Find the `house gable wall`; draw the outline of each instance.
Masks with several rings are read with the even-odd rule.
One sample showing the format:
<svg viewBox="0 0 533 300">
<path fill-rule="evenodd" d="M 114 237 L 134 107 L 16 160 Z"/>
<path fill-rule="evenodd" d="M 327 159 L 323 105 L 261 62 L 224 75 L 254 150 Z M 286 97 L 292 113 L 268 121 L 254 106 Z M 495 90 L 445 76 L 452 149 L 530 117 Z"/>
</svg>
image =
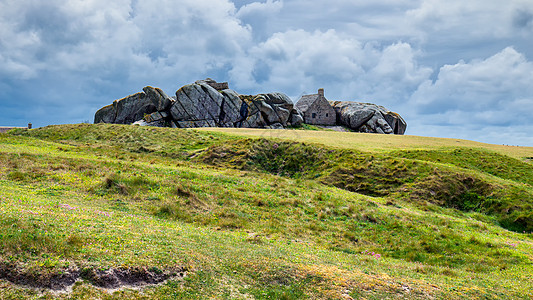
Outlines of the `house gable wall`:
<svg viewBox="0 0 533 300">
<path fill-rule="evenodd" d="M 317 95 L 317 100 L 314 101 L 304 113 L 304 122 L 308 124 L 317 125 L 336 125 L 336 112 L 326 99 L 321 95 Z"/>
</svg>

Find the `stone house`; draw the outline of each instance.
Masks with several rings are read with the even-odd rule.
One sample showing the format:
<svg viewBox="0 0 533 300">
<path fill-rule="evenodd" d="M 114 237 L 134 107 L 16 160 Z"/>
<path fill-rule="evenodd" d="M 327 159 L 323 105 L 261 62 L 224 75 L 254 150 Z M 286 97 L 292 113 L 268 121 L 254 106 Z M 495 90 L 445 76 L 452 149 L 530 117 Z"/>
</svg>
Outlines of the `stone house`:
<svg viewBox="0 0 533 300">
<path fill-rule="evenodd" d="M 304 123 L 308 124 L 319 125 L 336 125 L 336 113 L 334 109 L 324 95 L 324 89 L 318 89 L 318 94 L 305 95 L 300 98 L 296 104 L 296 108 L 300 110 L 304 119 Z"/>
</svg>

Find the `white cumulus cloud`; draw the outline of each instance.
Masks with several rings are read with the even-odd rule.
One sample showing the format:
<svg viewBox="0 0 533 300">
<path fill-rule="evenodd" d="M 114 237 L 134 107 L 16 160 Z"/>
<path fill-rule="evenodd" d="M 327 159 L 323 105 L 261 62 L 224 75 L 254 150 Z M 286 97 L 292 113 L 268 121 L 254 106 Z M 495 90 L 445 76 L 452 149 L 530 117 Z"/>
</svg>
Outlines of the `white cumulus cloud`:
<svg viewBox="0 0 533 300">
<path fill-rule="evenodd" d="M 324 87 L 330 99 L 379 101 L 379 103 L 400 106 L 409 98 L 411 91 L 415 89 L 431 75 L 432 69 L 418 65 L 416 58 L 419 53 L 406 43 L 399 42 L 388 45 L 382 45 L 378 43 L 363 43 L 355 39 L 338 34 L 335 30 L 308 32 L 301 30 L 294 30 L 275 34 L 266 41 L 250 49 L 245 56 L 237 60 L 230 76 L 241 88 L 256 89 L 260 87 L 268 89 L 276 88 L 296 97 L 303 92 L 313 92 L 320 87 Z"/>
<path fill-rule="evenodd" d="M 461 61 L 453 65 L 446 65 L 441 68 L 435 81 L 428 80 L 421 84 L 412 97 L 410 103 L 414 110 L 410 113 L 411 117 L 418 116 L 420 124 L 419 132 L 423 131 L 424 125 L 431 125 L 442 126 L 448 135 L 453 136 L 460 132 L 466 136 L 476 135 L 476 139 L 491 142 L 497 142 L 488 136 L 495 136 L 495 132 L 507 132 L 504 127 L 516 127 L 517 133 L 524 132 L 531 132 L 533 127 L 530 123 L 531 115 L 533 108 L 533 62 L 527 60 L 525 56 L 509 46 L 496 54 L 483 60 L 475 60 L 468 62 Z M 502 135 L 497 137 L 504 141 L 511 139 L 518 145 L 522 139 Z M 529 145 L 533 141 L 533 137 L 528 137 Z"/>
</svg>

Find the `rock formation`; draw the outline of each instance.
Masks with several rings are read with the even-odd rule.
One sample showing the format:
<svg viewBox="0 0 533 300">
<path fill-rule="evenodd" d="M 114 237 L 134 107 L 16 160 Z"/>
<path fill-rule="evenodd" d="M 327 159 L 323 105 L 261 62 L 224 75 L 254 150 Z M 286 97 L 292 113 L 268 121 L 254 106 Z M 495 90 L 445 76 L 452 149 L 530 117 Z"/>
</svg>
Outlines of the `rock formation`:
<svg viewBox="0 0 533 300">
<path fill-rule="evenodd" d="M 147 86 L 143 90 L 144 92 L 137 93 L 115 101 L 110 105 L 104 107 L 97 111 L 95 115 L 94 123 L 101 123 L 130 124 L 136 121 L 141 120 L 147 115 L 159 111 L 164 111 L 169 108 L 173 100 L 173 99 L 167 96 L 161 89 Z"/>
<path fill-rule="evenodd" d="M 94 123 L 101 123 L 133 124 L 152 126 L 166 126 L 183 128 L 204 127 L 237 127 L 260 128 L 284 128 L 288 126 L 298 126 L 302 123 L 303 119 L 299 113 L 294 107 L 290 98 L 283 93 L 273 93 L 254 95 L 241 95 L 228 88 L 227 83 L 218 83 L 211 79 L 206 79 L 181 87 L 172 98 L 167 95 L 159 88 L 145 87 L 142 92 L 114 101 L 112 105 L 105 106 L 96 112 Z"/>
<path fill-rule="evenodd" d="M 399 114 L 390 111 L 384 107 L 368 103 L 364 103 L 344 101 L 330 101 L 330 103 L 336 111 L 338 125 L 343 125 L 355 131 L 373 133 L 398 134 L 404 134 L 407 124 Z"/>
<path fill-rule="evenodd" d="M 300 126 L 304 120 L 302 112 L 295 106 L 289 97 L 282 93 L 272 93 L 253 95 L 241 95 L 229 88 L 227 83 L 220 83 L 208 78 L 182 87 L 176 92 L 174 97 L 170 97 L 161 89 L 148 86 L 143 88 L 143 92 L 137 93 L 115 101 L 110 105 L 104 107 L 97 111 L 95 115 L 94 123 L 136 124 L 143 126 L 150 126 L 184 128 L 207 127 L 236 127 L 281 129 L 293 126 Z M 401 116 L 375 104 L 325 100 L 325 105 L 331 104 L 335 112 L 337 125 L 341 125 L 360 132 L 395 134 L 404 134 L 407 125 Z"/>
</svg>

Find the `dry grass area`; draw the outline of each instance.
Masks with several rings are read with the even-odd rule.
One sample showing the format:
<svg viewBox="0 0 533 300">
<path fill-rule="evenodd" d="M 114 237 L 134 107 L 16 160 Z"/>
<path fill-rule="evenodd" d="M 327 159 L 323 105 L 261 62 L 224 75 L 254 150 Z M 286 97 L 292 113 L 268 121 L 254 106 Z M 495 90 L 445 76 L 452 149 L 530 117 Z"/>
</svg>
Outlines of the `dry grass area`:
<svg viewBox="0 0 533 300">
<path fill-rule="evenodd" d="M 422 149 L 463 148 L 479 148 L 493 151 L 516 158 L 533 158 L 533 147 L 523 147 L 489 144 L 460 139 L 440 138 L 403 135 L 387 135 L 347 132 L 325 131 L 291 130 L 273 130 L 238 128 L 202 128 L 197 130 L 205 131 L 220 132 L 246 137 L 280 138 L 299 142 L 314 143 L 318 143 L 333 147 L 348 149 L 353 149 L 363 151 L 387 151 L 401 149 Z"/>
</svg>

